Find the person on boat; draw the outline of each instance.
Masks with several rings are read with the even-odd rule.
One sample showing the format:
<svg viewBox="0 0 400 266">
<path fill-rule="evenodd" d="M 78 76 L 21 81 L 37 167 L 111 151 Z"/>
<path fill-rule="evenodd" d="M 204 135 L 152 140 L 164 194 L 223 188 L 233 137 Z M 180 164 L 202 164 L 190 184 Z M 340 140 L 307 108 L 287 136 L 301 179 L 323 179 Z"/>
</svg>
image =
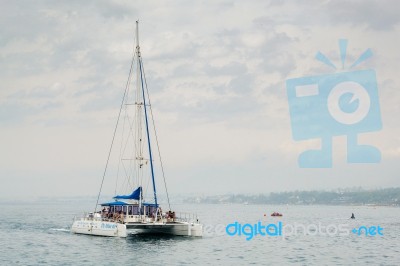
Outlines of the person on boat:
<svg viewBox="0 0 400 266">
<path fill-rule="evenodd" d="M 162 217 L 162 210 L 160 206 L 159 208 L 159 217 L 163 218 Z M 157 219 L 158 221 L 158 216 Z"/>
<path fill-rule="evenodd" d="M 113 220 L 116 221 L 118 221 L 119 217 L 119 213 L 117 212 L 115 212 L 113 216 Z"/>
<path fill-rule="evenodd" d="M 165 217 L 169 223 L 170 222 L 172 221 L 172 213 L 170 209 L 169 211 L 165 213 Z"/>
<path fill-rule="evenodd" d="M 352 213 L 351 218 L 351 219 L 355 219 L 355 217 L 354 213 Z"/>
<path fill-rule="evenodd" d="M 122 224 L 124 221 L 124 213 L 121 211 L 120 210 L 119 220 Z"/>
</svg>

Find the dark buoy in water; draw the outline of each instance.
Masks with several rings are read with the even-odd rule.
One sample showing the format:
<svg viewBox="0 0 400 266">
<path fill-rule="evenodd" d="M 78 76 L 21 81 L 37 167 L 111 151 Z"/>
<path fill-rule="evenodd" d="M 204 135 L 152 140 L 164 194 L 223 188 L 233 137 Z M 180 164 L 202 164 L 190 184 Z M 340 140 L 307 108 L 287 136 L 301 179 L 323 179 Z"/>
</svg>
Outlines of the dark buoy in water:
<svg viewBox="0 0 400 266">
<path fill-rule="evenodd" d="M 351 219 L 355 219 L 354 213 L 353 214 L 352 212 Z"/>
</svg>

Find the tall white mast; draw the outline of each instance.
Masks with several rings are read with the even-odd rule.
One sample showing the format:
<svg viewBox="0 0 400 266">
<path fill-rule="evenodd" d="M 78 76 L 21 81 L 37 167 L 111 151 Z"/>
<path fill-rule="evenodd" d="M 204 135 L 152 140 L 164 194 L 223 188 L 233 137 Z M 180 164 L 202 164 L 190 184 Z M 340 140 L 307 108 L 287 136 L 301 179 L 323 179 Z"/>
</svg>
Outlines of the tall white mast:
<svg viewBox="0 0 400 266">
<path fill-rule="evenodd" d="M 139 32 L 138 25 L 139 21 L 136 21 L 136 46 L 137 68 L 137 73 L 136 82 L 137 80 L 136 89 L 136 108 L 137 106 L 136 115 L 136 136 L 137 140 L 135 145 L 137 145 L 136 158 L 138 168 L 137 169 L 138 186 L 142 186 L 143 172 L 143 167 L 144 159 L 143 155 L 142 134 L 142 106 L 143 104 L 141 90 L 141 85 L 140 62 L 140 56 L 139 36 Z M 141 210 L 142 197 L 143 189 L 139 198 L 139 204 Z"/>
<path fill-rule="evenodd" d="M 156 189 L 155 180 L 153 162 L 151 145 L 149 127 L 148 116 L 147 112 L 146 99 L 144 85 L 144 79 L 143 75 L 142 62 L 140 52 L 139 42 L 139 38 L 138 21 L 136 21 L 137 46 L 138 66 L 138 71 L 140 75 L 140 82 L 142 95 L 144 115 L 145 129 L 146 130 L 147 142 L 149 157 L 150 166 L 152 181 L 154 197 L 155 205 L 157 208 L 158 206 Z"/>
</svg>

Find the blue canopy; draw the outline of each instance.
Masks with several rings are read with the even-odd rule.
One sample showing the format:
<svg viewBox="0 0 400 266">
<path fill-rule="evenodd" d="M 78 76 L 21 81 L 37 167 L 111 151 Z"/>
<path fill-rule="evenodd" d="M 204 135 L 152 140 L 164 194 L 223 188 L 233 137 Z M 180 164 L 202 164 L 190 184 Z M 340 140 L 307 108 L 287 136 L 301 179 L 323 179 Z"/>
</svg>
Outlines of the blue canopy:
<svg viewBox="0 0 400 266">
<path fill-rule="evenodd" d="M 139 200 L 141 195 L 142 189 L 142 187 L 138 187 L 137 189 L 132 192 L 132 194 L 128 195 L 118 195 L 113 198 L 115 199 L 130 199 Z"/>
<path fill-rule="evenodd" d="M 119 206 L 128 205 L 127 203 L 123 202 L 116 201 L 114 202 L 102 203 L 101 206 Z"/>
<path fill-rule="evenodd" d="M 124 202 L 119 201 L 115 201 L 113 202 L 103 203 L 99 205 L 104 206 L 117 206 L 134 205 L 139 205 L 137 204 L 131 204 Z M 147 203 L 143 202 L 142 205 L 142 206 L 146 206 L 157 207 L 154 203 Z"/>
</svg>

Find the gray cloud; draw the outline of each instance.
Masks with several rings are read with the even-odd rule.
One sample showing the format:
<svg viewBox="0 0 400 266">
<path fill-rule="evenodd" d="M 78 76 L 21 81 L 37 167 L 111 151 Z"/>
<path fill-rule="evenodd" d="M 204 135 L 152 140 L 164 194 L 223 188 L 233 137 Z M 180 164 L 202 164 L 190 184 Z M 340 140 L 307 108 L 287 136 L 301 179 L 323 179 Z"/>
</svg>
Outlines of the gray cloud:
<svg viewBox="0 0 400 266">
<path fill-rule="evenodd" d="M 72 145 L 93 141 L 91 148 L 95 149 L 107 141 L 120 103 L 128 74 L 134 38 L 135 19 L 140 19 L 141 47 L 153 108 L 162 118 L 162 129 L 170 138 L 165 141 L 174 173 L 171 183 L 179 185 L 181 176 L 194 191 L 200 186 L 205 174 L 210 182 L 217 180 L 216 191 L 235 190 L 245 187 L 250 192 L 259 179 L 266 187 L 272 182 L 282 189 L 333 186 L 359 185 L 360 178 L 351 178 L 358 173 L 368 173 L 365 167 L 354 168 L 338 163 L 327 175 L 333 180 L 340 175 L 336 181 L 323 182 L 317 175 L 298 169 L 296 163 L 298 152 L 305 144 L 292 140 L 284 80 L 289 77 L 330 72 L 313 59 L 318 49 L 337 60 L 337 36 L 351 37 L 349 48 L 358 53 L 369 47 L 373 48 L 376 57 L 364 66 L 376 69 L 380 85 L 384 131 L 363 140 L 375 142 L 393 162 L 400 157 L 398 146 L 399 125 L 393 114 L 398 112 L 399 80 L 396 74 L 399 13 L 396 1 L 261 1 L 173 2 L 146 1 L 138 3 L 115 1 L 6 1 L 0 11 L 0 124 L 3 146 L 9 145 L 9 149 L 24 150 L 32 156 L 38 153 L 52 158 L 54 151 L 46 145 L 50 127 L 66 157 L 76 159 L 70 166 L 70 178 L 82 171 L 93 180 L 103 166 L 103 151 L 96 152 L 91 156 L 78 156 Z M 388 185 L 398 185 L 396 164 L 373 165 Z M 0 174 L 19 172 L 14 159 L 3 152 L 0 159 L 8 168 Z M 43 171 L 26 159 L 23 163 L 33 176 L 42 176 Z M 365 182 L 373 186 L 380 183 L 370 174 Z M 22 144 L 15 140 L 10 147 L 8 140 L 15 138 L 30 140 Z M 66 184 L 65 191 L 72 192 L 75 188 Z M 358 54 L 348 54 L 349 61 L 354 60 Z M 36 141 L 44 147 L 37 151 Z M 20 184 L 13 182 L 13 188 L 21 188 Z M 53 178 L 50 170 L 45 179 Z M 36 193 L 49 193 L 50 188 Z M 1 193 L 13 190 L 2 188 Z M 14 174 L 23 180 L 24 175 Z M 84 161 L 84 166 L 74 166 Z M 223 187 L 230 180 L 230 186 Z M 358 47 L 365 43 L 367 47 Z"/>
<path fill-rule="evenodd" d="M 208 76 L 236 76 L 248 73 L 248 69 L 245 63 L 246 62 L 236 62 L 234 61 L 220 67 L 218 67 L 212 66 L 206 63 L 203 68 L 203 70 L 207 75 Z"/>
<path fill-rule="evenodd" d="M 400 12 L 400 7 L 397 1 L 393 0 L 377 1 L 362 1 L 359 0 L 355 1 L 329 1 L 325 7 L 326 13 L 330 18 L 331 24 L 340 23 L 346 23 L 354 26 L 361 25 L 365 25 L 369 28 L 374 30 L 381 31 L 391 30 L 400 23 L 400 18 L 398 15 Z"/>
</svg>

